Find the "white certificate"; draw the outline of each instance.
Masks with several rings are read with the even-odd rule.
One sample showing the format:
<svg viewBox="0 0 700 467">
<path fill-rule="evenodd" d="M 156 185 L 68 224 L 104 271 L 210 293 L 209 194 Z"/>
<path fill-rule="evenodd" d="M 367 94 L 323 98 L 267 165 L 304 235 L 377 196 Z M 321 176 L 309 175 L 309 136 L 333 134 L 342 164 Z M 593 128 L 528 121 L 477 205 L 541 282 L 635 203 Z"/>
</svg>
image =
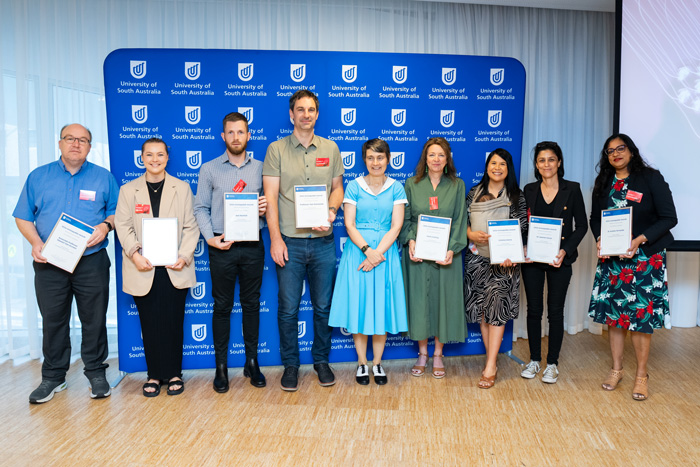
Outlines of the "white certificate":
<svg viewBox="0 0 700 467">
<path fill-rule="evenodd" d="M 416 239 L 416 244 L 414 256 L 421 259 L 436 261 L 444 261 L 446 257 L 448 246 L 452 219 L 441 217 L 425 215 L 419 215 L 418 219 Z"/>
<path fill-rule="evenodd" d="M 490 260 L 491 264 L 500 264 L 507 259 L 514 263 L 524 262 L 524 254 L 519 219 L 507 219 L 505 220 L 492 220 L 487 222 L 489 238 Z"/>
<path fill-rule="evenodd" d="M 88 240 L 94 232 L 94 227 L 88 225 L 62 212 L 57 222 L 42 249 L 42 254 L 50 264 L 72 273 L 83 254 L 86 249 Z"/>
<path fill-rule="evenodd" d="M 626 255 L 631 245 L 632 227 L 632 207 L 604 210 L 601 212 L 600 256 Z"/>
<path fill-rule="evenodd" d="M 178 218 L 142 218 L 142 229 L 141 254 L 154 266 L 161 266 L 172 265 L 177 262 L 178 258 L 179 239 L 178 230 Z"/>
<path fill-rule="evenodd" d="M 540 217 L 536 216 L 530 216 L 528 233 L 527 252 L 528 258 L 534 262 L 539 262 L 548 264 L 554 262 L 560 250 L 562 226 L 563 226 L 563 220 L 559 218 Z"/>
<path fill-rule="evenodd" d="M 328 220 L 329 214 L 327 192 L 326 185 L 304 185 L 300 186 L 294 186 L 295 218 L 296 229 L 319 227 L 323 226 L 330 227 Z"/>
<path fill-rule="evenodd" d="M 224 193 L 224 241 L 259 241 L 259 224 L 258 193 Z"/>
</svg>

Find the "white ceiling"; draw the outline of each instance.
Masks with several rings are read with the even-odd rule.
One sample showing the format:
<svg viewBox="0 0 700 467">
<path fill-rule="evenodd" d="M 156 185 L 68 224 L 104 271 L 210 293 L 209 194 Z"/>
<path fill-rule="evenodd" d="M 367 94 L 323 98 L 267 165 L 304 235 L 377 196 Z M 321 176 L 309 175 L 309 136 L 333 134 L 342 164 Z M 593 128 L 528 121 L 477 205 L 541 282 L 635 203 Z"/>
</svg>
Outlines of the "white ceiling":
<svg viewBox="0 0 700 467">
<path fill-rule="evenodd" d="M 615 0 L 421 0 L 424 1 L 437 1 L 451 3 L 463 3 L 523 7 L 561 9 L 590 11 L 615 12 Z"/>
</svg>

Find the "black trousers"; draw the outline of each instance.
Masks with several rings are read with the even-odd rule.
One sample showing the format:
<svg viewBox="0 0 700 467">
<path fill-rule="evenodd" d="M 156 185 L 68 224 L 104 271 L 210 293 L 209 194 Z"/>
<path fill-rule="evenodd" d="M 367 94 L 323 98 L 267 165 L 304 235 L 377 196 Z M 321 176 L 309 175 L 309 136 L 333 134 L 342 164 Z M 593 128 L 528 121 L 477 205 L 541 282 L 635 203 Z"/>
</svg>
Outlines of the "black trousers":
<svg viewBox="0 0 700 467">
<path fill-rule="evenodd" d="M 212 284 L 212 295 L 214 299 L 214 307 L 212 321 L 212 331 L 217 364 L 227 363 L 230 334 L 230 318 L 233 306 L 236 280 L 239 284 L 239 296 L 242 309 L 242 327 L 246 358 L 257 357 L 259 330 L 260 292 L 264 267 L 265 251 L 264 244 L 262 240 L 256 242 L 235 242 L 228 251 L 209 247 L 210 269 Z"/>
<path fill-rule="evenodd" d="M 167 381 L 175 377 L 182 377 L 182 369 L 185 305 L 188 289 L 178 289 L 172 286 L 166 267 L 156 267 L 152 286 L 148 294 L 141 296 L 134 296 L 134 301 L 138 309 L 148 373 L 148 379 Z"/>
<path fill-rule="evenodd" d="M 564 332 L 564 307 L 566 296 L 572 273 L 572 267 L 563 265 L 558 268 L 542 263 L 527 263 L 521 265 L 522 277 L 527 299 L 527 326 L 531 360 L 541 361 L 541 324 L 544 306 L 543 298 L 545 277 L 547 281 L 547 303 L 549 330 L 549 345 L 547 357 L 547 364 L 557 364 L 562 344 Z"/>
<path fill-rule="evenodd" d="M 36 296 L 43 322 L 43 350 L 42 379 L 56 381 L 64 380 L 70 365 L 71 348 L 69 323 L 73 298 L 75 298 L 82 331 L 81 357 L 84 365 L 84 373 L 87 377 L 104 376 L 107 366 L 108 348 L 106 324 L 106 317 L 109 295 L 109 269 L 111 265 L 107 252 L 104 248 L 93 254 L 82 257 L 72 274 L 50 264 L 34 262 Z"/>
</svg>

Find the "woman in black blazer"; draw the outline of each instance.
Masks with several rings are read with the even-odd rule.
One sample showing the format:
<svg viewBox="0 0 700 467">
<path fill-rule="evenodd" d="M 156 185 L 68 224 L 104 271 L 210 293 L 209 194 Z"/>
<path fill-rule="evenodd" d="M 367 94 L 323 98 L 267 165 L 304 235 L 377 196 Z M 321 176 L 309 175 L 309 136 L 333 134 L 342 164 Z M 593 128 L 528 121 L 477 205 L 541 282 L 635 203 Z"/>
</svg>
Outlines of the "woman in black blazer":
<svg viewBox="0 0 700 467">
<path fill-rule="evenodd" d="M 549 264 L 541 263 L 527 263 L 522 265 L 522 274 L 527 300 L 527 326 L 530 351 L 530 363 L 520 372 L 523 378 L 532 379 L 539 373 L 541 357 L 541 326 L 544 304 L 543 298 L 545 277 L 548 285 L 547 302 L 549 329 L 549 345 L 547 357 L 547 364 L 541 380 L 546 383 L 556 383 L 559 372 L 557 365 L 564 334 L 564 307 L 567 291 L 572 274 L 571 264 L 577 259 L 577 248 L 587 231 L 586 212 L 579 184 L 564 179 L 563 154 L 557 142 L 544 141 L 537 144 L 534 149 L 534 170 L 537 181 L 526 185 L 523 191 L 528 207 L 528 220 L 530 215 L 563 219 L 560 250 L 554 262 Z"/>
<path fill-rule="evenodd" d="M 645 400 L 648 396 L 648 381 L 647 364 L 653 330 L 661 328 L 669 314 L 668 289 L 666 278 L 666 247 L 674 240 L 670 231 L 677 223 L 677 216 L 670 188 L 659 171 L 649 167 L 641 156 L 634 142 L 626 134 L 615 134 L 607 139 L 601 152 L 598 175 L 594 185 L 590 223 L 592 232 L 597 240 L 598 260 L 589 310 L 589 315 L 598 323 L 607 324 L 612 357 L 612 368 L 602 385 L 605 390 L 614 390 L 623 376 L 623 354 L 626 335 L 630 331 L 637 361 L 636 377 L 631 396 L 636 400 Z M 600 257 L 601 210 L 617 208 L 633 206 L 631 245 L 624 256 Z"/>
</svg>

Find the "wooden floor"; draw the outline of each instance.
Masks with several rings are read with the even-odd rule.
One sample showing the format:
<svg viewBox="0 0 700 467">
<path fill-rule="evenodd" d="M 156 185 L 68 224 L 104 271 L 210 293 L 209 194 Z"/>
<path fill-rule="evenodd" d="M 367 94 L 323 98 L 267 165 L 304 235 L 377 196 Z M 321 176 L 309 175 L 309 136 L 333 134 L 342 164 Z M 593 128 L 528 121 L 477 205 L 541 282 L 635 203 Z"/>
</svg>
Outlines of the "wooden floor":
<svg viewBox="0 0 700 467">
<path fill-rule="evenodd" d="M 385 387 L 356 385 L 353 364 L 334 364 L 338 381 L 332 388 L 321 388 L 310 366 L 301 367 L 301 388 L 294 394 L 279 390 L 280 367 L 264 368 L 269 387 L 257 390 L 236 370 L 231 370 L 232 386 L 227 394 L 216 394 L 211 388 L 212 371 L 185 371 L 186 390 L 181 396 L 146 399 L 140 393 L 145 374 L 128 375 L 106 400 L 90 400 L 80 360 L 71 367 L 68 377 L 68 388 L 43 405 L 29 405 L 28 395 L 40 381 L 40 364 L 35 361 L 14 367 L 9 363 L 0 364 L 0 465 L 19 466 L 67 465 L 72 467 L 92 465 L 142 466 L 147 465 L 487 465 L 506 466 L 583 465 L 700 465 L 700 328 L 689 329 L 662 330 L 653 336 L 650 364 L 650 399 L 642 403 L 631 399 L 634 359 L 629 338 L 626 352 L 627 374 L 615 392 L 604 391 L 599 387 L 610 365 L 607 337 L 584 333 L 565 337 L 560 363 L 561 374 L 557 385 L 545 385 L 539 379 L 525 380 L 519 376 L 520 366 L 503 355 L 499 357 L 499 379 L 494 389 L 484 390 L 475 387 L 484 357 L 454 357 L 446 359 L 448 377 L 439 381 L 427 375 L 417 379 L 408 373 L 414 361 L 386 361 L 389 384 Z M 513 354 L 527 360 L 527 340 L 518 340 Z M 117 361 L 110 361 L 109 380 L 117 377 Z"/>
</svg>

